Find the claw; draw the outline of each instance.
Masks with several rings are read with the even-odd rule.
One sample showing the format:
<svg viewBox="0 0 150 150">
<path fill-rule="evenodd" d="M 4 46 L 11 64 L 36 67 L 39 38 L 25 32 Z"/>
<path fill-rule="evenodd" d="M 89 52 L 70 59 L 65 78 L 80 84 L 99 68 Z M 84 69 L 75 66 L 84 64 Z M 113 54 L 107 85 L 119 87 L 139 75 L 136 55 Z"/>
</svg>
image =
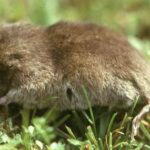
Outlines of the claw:
<svg viewBox="0 0 150 150">
<path fill-rule="evenodd" d="M 150 113 L 150 104 L 147 104 L 147 105 L 143 107 L 139 114 L 134 118 L 132 124 L 132 128 L 131 139 L 134 140 L 134 137 L 138 135 L 140 125 L 140 121 L 142 120 L 146 113 L 147 114 L 149 111 Z"/>
</svg>

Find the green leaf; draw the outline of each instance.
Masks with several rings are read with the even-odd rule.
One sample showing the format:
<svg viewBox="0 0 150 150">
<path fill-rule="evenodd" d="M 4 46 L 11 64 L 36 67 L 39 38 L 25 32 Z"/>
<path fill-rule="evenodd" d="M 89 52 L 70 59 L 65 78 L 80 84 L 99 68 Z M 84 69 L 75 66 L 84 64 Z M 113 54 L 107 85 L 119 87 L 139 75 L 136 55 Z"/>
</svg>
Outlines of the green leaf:
<svg viewBox="0 0 150 150">
<path fill-rule="evenodd" d="M 83 145 L 83 142 L 80 141 L 76 139 L 67 139 L 67 141 L 71 144 L 75 146 L 79 146 Z"/>
</svg>

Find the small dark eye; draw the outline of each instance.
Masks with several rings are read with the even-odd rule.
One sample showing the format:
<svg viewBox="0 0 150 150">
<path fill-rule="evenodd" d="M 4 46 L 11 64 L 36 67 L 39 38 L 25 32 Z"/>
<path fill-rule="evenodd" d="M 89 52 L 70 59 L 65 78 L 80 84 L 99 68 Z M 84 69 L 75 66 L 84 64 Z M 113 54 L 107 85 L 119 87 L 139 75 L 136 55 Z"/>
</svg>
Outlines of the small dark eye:
<svg viewBox="0 0 150 150">
<path fill-rule="evenodd" d="M 11 59 L 22 59 L 24 57 L 20 54 L 14 53 L 16 54 L 12 54 L 8 57 Z"/>
</svg>

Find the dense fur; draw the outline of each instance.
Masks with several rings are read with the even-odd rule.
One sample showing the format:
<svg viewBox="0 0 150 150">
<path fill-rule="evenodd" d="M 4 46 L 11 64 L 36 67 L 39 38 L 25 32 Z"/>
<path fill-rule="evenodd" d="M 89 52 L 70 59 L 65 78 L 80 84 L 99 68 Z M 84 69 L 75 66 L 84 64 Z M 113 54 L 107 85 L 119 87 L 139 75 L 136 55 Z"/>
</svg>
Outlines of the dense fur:
<svg viewBox="0 0 150 150">
<path fill-rule="evenodd" d="M 123 36 L 108 29 L 94 24 L 69 23 L 61 22 L 49 27 L 38 27 L 26 24 L 5 26 L 0 28 L 0 97 L 1 95 L 0 103 L 5 104 L 15 102 L 22 104 L 25 107 L 36 107 L 40 108 L 56 106 L 59 109 L 63 109 L 86 108 L 87 106 L 83 92 L 83 85 L 88 92 L 92 105 L 97 105 L 121 108 L 125 108 L 131 105 L 138 96 L 142 97 L 149 101 L 150 97 L 150 80 L 149 76 L 150 72 L 150 68 L 139 52 L 132 47 Z"/>
</svg>

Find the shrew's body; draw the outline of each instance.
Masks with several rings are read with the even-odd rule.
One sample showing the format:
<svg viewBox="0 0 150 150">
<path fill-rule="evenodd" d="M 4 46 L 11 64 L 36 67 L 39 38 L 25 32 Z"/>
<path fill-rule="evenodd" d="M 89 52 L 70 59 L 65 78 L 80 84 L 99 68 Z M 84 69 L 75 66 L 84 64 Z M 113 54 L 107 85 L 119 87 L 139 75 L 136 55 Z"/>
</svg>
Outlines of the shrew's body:
<svg viewBox="0 0 150 150">
<path fill-rule="evenodd" d="M 96 105 L 120 108 L 126 108 L 132 105 L 137 97 L 141 97 L 149 103 L 150 97 L 150 66 L 139 52 L 131 46 L 123 36 L 108 29 L 94 24 L 71 23 L 65 22 L 61 22 L 49 27 L 38 27 L 25 24 L 18 25 L 2 26 L 0 30 L 0 103 L 10 103 L 14 102 L 22 104 L 25 107 L 36 107 L 40 108 L 56 106 L 59 109 L 79 109 L 88 108 L 85 99 L 84 101 L 83 86 L 88 91 L 92 106 Z"/>
</svg>

